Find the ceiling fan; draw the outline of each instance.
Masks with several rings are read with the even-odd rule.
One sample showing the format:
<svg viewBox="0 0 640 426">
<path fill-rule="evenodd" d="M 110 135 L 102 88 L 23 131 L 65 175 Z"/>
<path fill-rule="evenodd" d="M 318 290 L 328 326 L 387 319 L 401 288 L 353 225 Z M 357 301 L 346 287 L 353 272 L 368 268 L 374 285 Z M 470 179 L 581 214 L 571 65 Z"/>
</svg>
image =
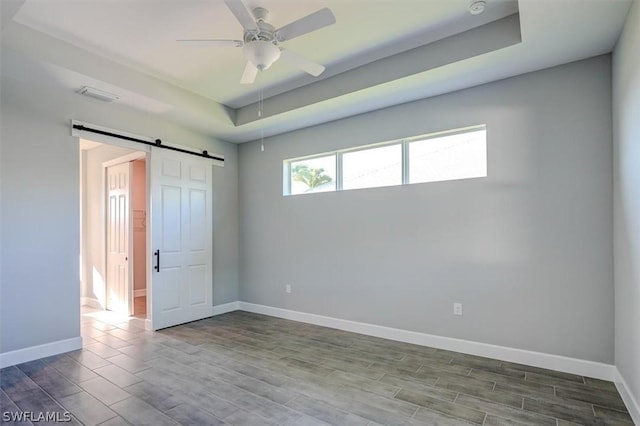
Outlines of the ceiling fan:
<svg viewBox="0 0 640 426">
<path fill-rule="evenodd" d="M 197 39 L 185 40 L 178 40 L 179 42 L 200 43 L 209 43 L 227 46 L 242 47 L 247 63 L 240 81 L 243 84 L 250 84 L 254 82 L 258 72 L 266 70 L 276 61 L 281 58 L 287 62 L 316 77 L 320 75 L 326 68 L 322 65 L 312 62 L 300 55 L 280 46 L 280 43 L 336 23 L 335 17 L 330 9 L 326 8 L 321 9 L 307 16 L 290 23 L 278 29 L 265 21 L 269 12 L 265 8 L 259 7 L 253 8 L 251 12 L 241 0 L 224 0 L 227 6 L 242 26 L 244 31 L 242 40 Z"/>
</svg>

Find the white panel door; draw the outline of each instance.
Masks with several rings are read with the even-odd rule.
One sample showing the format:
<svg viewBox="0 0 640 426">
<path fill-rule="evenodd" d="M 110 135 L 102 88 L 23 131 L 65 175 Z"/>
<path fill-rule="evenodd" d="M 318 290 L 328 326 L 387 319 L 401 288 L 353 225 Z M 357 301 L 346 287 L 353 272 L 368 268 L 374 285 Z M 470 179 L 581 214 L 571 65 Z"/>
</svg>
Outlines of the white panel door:
<svg viewBox="0 0 640 426">
<path fill-rule="evenodd" d="M 208 317 L 213 314 L 212 291 L 213 246 L 212 179 L 212 161 L 194 156 L 161 149 L 151 149 L 151 231 L 151 245 L 153 256 L 153 269 L 151 275 L 151 314 L 152 328 L 155 330 Z"/>
<path fill-rule="evenodd" d="M 130 285 L 129 237 L 130 215 L 130 164 L 128 162 L 106 168 L 107 202 L 106 223 L 107 269 L 106 280 L 107 286 L 106 309 L 127 315 L 132 315 L 132 289 Z"/>
</svg>

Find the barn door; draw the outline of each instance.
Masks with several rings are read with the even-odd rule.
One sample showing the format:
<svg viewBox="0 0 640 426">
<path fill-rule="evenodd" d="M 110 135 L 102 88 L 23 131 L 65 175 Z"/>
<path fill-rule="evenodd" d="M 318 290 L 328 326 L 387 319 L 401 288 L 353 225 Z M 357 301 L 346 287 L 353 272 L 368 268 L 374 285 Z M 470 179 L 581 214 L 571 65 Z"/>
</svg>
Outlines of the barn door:
<svg viewBox="0 0 640 426">
<path fill-rule="evenodd" d="M 213 314 L 212 291 L 213 243 L 212 188 L 212 164 L 210 160 L 167 150 L 153 149 L 150 157 L 151 173 L 151 249 L 153 256 L 151 276 L 151 316 L 152 328 L 156 330 L 208 317 Z"/>
</svg>

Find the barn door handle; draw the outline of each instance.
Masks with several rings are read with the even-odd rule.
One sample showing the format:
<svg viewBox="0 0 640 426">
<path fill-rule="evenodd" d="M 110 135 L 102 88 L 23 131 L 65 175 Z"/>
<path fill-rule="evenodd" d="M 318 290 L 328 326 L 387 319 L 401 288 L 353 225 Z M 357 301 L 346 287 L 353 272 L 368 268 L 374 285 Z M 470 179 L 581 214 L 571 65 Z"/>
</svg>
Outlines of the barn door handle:
<svg viewBox="0 0 640 426">
<path fill-rule="evenodd" d="M 160 251 L 159 249 L 155 251 L 154 254 L 156 257 L 156 264 L 154 267 L 154 268 L 158 273 L 160 270 Z"/>
</svg>

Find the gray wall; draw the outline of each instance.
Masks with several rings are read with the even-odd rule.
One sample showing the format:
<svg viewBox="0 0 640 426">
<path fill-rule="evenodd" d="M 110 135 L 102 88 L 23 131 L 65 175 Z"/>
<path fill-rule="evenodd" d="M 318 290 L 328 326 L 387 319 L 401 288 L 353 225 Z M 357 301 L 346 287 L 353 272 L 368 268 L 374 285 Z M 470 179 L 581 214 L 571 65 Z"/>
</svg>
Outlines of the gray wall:
<svg viewBox="0 0 640 426">
<path fill-rule="evenodd" d="M 615 364 L 626 382 L 635 399 L 636 404 L 640 407 L 640 54 L 640 3 L 634 2 L 632 6 L 622 35 L 616 47 L 613 57 L 613 107 L 614 129 L 614 239 L 615 261 Z"/>
<path fill-rule="evenodd" d="M 610 56 L 603 56 L 273 137 L 265 141 L 266 151 L 261 153 L 258 142 L 244 144 L 239 147 L 241 226 L 240 300 L 248 302 L 427 333 L 590 360 L 613 364 L 614 296 L 613 290 L 611 97 Z M 282 197 L 282 161 L 288 158 L 486 122 L 488 130 L 488 178 L 287 197 Z M 452 316 L 452 302 L 464 303 L 464 317 Z M 293 293 L 285 294 L 285 284 L 292 284 Z"/>
<path fill-rule="evenodd" d="M 79 336 L 79 305 L 80 289 L 78 281 L 79 236 L 78 169 L 79 158 L 77 143 L 69 136 L 69 129 L 56 113 L 46 118 L 42 113 L 46 106 L 55 111 L 56 103 L 40 98 L 42 105 L 32 111 L 18 93 L 3 80 L 2 85 L 1 108 L 2 124 L 0 132 L 1 150 L 0 183 L 2 214 L 0 220 L 2 269 L 0 273 L 0 353 Z"/>
<path fill-rule="evenodd" d="M 148 114 L 114 104 L 91 102 L 49 80 L 30 79 L 30 73 L 25 69 L 23 80 L 10 78 L 7 73 L 2 73 L 0 198 L 2 205 L 0 224 L 1 245 L 0 300 L 0 353 L 79 336 L 79 307 L 80 289 L 79 266 L 79 156 L 77 139 L 70 136 L 69 120 L 73 118 L 134 133 L 160 137 L 167 141 L 224 154 L 227 160 L 224 168 L 215 168 L 214 176 L 214 304 L 238 300 L 238 251 L 237 146 L 194 133 Z M 10 66 L 3 50 L 2 66 Z"/>
</svg>

